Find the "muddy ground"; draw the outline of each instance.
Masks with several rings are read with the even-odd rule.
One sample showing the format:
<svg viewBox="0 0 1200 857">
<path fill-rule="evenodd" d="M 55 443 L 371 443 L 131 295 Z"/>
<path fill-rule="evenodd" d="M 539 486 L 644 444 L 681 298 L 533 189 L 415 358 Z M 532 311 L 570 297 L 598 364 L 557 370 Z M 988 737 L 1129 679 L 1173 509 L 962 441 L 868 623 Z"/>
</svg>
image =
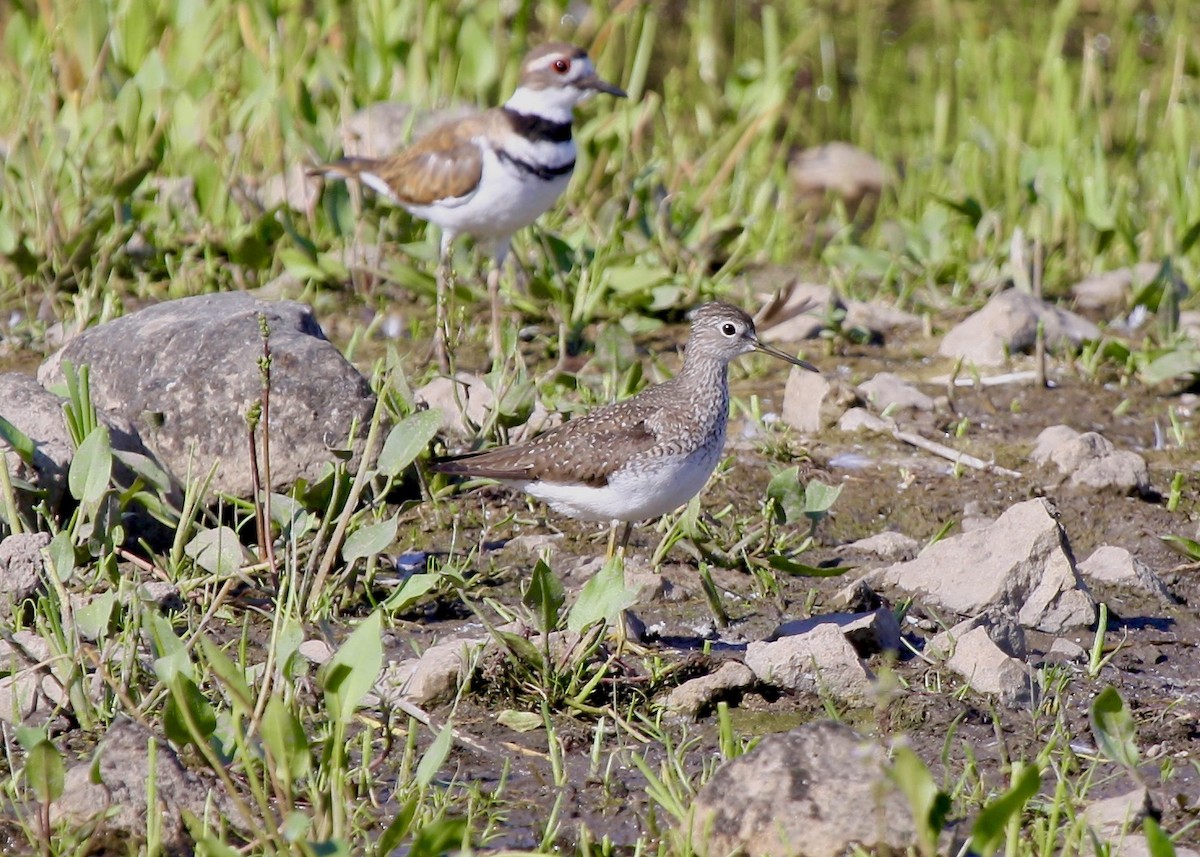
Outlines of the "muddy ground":
<svg viewBox="0 0 1200 857">
<path fill-rule="evenodd" d="M 1144 769 L 1169 832 L 1184 829 L 1200 810 L 1200 624 L 1193 606 L 1200 602 L 1200 573 L 1159 539 L 1168 533 L 1196 538 L 1198 472 L 1192 453 L 1168 440 L 1171 408 L 1194 438 L 1194 396 L 1132 384 L 1085 382 L 1067 369 L 1051 371 L 1048 390 L 1024 382 L 984 388 L 957 388 L 939 412 L 900 420 L 927 437 L 1021 472 L 1020 479 L 962 468 L 889 438 L 827 430 L 809 439 L 748 431 L 745 419 L 734 419 L 727 451 L 735 460 L 703 494 L 706 509 L 758 510 L 773 469 L 798 461 L 807 477 L 845 486 L 805 563 L 856 566 L 842 578 L 780 578 L 780 595 L 765 595 L 751 574 L 738 568 L 714 570 L 734 621 L 704 648 L 701 632 L 712 624 L 699 587 L 695 558 L 676 546 L 660 571 L 673 583 L 673 595 L 636 610 L 658 634 L 648 648 L 674 670 L 659 687 L 637 659 L 626 659 L 629 673 L 613 682 L 613 699 L 625 702 L 707 671 L 721 658 L 740 656 L 747 642 L 764 637 L 782 620 L 833 611 L 831 596 L 867 568 L 884 564 L 845 548 L 854 540 L 891 529 L 923 542 L 968 513 L 993 518 L 1018 501 L 1044 495 L 1056 504 L 1077 561 L 1103 544 L 1126 547 L 1163 578 L 1179 602 L 1170 606 L 1130 591 L 1093 589 L 1111 610 L 1106 652 L 1116 652 L 1097 677 L 1089 678 L 1084 664 L 1049 661 L 1048 681 L 1066 686 L 1057 701 L 1019 711 L 962 689 L 962 680 L 912 654 L 872 661 L 871 668 L 893 677 L 875 709 L 837 713 L 855 727 L 884 738 L 904 734 L 947 789 L 960 795 L 1005 789 L 999 765 L 1006 759 L 1032 758 L 1047 745 L 1058 721 L 1082 758 L 1092 752 L 1087 709 L 1097 691 L 1110 683 L 1120 691 L 1136 717 Z M 564 533 L 552 564 L 559 574 L 605 550 L 598 532 L 555 515 L 498 486 L 421 507 L 415 548 L 445 549 L 447 532 L 497 548 L 477 560 L 491 596 L 513 604 L 533 559 L 502 547 L 507 539 L 529 534 Z M 505 776 L 505 798 L 528 812 L 510 812 L 491 845 L 535 847 L 556 796 L 543 731 L 521 735 L 495 723 L 496 711 L 530 701 L 488 684 L 489 693 L 473 693 L 457 708 L 456 723 L 495 752 L 457 751 L 447 772 L 488 792 Z M 568 740 L 568 789 L 561 819 L 563 842 L 573 841 L 578 820 L 622 847 L 670 822 L 647 798 L 644 779 L 627 756 L 642 753 L 656 769 L 663 752 L 622 735 L 610 737 L 605 750 L 625 746 L 614 765 L 595 770 L 589 758 L 595 721 L 560 713 L 556 722 Z M 1055 423 L 1101 432 L 1118 446 L 1146 456 L 1157 495 L 1146 498 L 1072 493 L 1026 459 L 1038 432 Z M 886 369 L 916 380 L 947 374 L 950 364 L 916 356 L 932 347 L 862 346 L 834 356 L 806 353 L 831 374 L 854 385 Z M 821 699 L 751 692 L 734 701 L 733 723 L 744 737 L 778 731 L 830 714 Z M 461 634 L 475 617 L 443 602 L 406 629 L 404 646 Z M 759 395 L 764 411 L 780 407 L 787 368 L 773 365 L 749 378 L 745 366 L 731 371 L 735 396 Z M 716 721 L 711 715 L 697 724 L 667 727 L 679 737 L 697 741 L 686 756 L 693 774 L 716 760 Z M 1102 766 L 1087 799 L 1128 791 L 1132 782 L 1112 766 Z M 629 564 L 645 563 L 662 534 L 649 524 L 636 534 Z M 1164 499 L 1177 470 L 1186 473 L 1186 487 L 1178 510 L 1169 513 Z M 1031 663 L 1038 664 L 1053 642 L 1047 635 L 1030 632 Z M 1087 650 L 1095 637 L 1090 629 L 1071 636 Z M 1192 828 L 1176 841 L 1200 844 L 1200 829 Z M 952 621 L 922 613 L 919 603 L 910 608 L 912 616 Z M 959 438 L 953 432 L 965 417 L 969 427 Z M 957 819 L 962 835 L 969 834 L 969 819 Z M 931 386 L 925 392 L 944 396 L 946 386 Z M 1030 368 L 1020 357 L 1009 369 Z"/>
</svg>

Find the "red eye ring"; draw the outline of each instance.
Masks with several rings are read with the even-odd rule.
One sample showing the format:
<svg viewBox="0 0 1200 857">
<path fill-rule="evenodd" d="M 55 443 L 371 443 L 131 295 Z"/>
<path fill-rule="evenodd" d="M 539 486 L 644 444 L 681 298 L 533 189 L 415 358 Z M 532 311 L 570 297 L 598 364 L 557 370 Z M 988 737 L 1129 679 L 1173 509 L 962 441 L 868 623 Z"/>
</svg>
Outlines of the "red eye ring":
<svg viewBox="0 0 1200 857">
<path fill-rule="evenodd" d="M 563 58 L 559 58 L 554 61 L 552 65 L 555 71 L 561 74 L 565 73 L 570 69 L 571 65 L 569 60 Z"/>
</svg>

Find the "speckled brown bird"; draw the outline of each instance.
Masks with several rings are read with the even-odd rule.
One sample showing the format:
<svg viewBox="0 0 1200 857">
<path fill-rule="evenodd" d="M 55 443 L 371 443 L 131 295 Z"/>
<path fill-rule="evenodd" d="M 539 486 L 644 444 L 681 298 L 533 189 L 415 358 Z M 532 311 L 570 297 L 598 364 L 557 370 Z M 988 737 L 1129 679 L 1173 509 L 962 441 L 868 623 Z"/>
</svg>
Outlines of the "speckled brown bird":
<svg viewBox="0 0 1200 857">
<path fill-rule="evenodd" d="M 628 539 L 632 523 L 666 514 L 687 502 L 703 488 L 719 459 L 724 445 L 729 405 L 727 366 L 738 355 L 757 350 L 816 373 L 815 366 L 758 340 L 752 318 L 734 305 L 715 301 L 697 308 L 691 315 L 691 329 L 682 370 L 667 382 L 648 388 L 628 400 L 601 407 L 520 444 L 435 461 L 434 469 L 444 473 L 496 479 L 520 488 L 569 517 L 588 521 L 625 522 L 622 548 Z"/>
<path fill-rule="evenodd" d="M 469 235 L 491 244 L 492 265 L 487 282 L 492 311 L 493 352 L 498 354 L 500 343 L 499 275 L 515 232 L 528 225 L 552 206 L 569 184 L 577 155 L 572 133 L 573 107 L 596 91 L 624 98 L 623 90 L 599 77 L 584 49 L 565 43 L 551 43 L 532 49 L 522 63 L 519 86 L 504 105 L 438 126 L 396 155 L 381 159 L 347 158 L 311 171 L 331 178 L 356 179 L 416 216 L 442 228 L 441 259 L 438 269 L 436 352 L 444 370 L 448 368 L 446 345 L 446 300 L 451 246 L 459 235 Z"/>
</svg>

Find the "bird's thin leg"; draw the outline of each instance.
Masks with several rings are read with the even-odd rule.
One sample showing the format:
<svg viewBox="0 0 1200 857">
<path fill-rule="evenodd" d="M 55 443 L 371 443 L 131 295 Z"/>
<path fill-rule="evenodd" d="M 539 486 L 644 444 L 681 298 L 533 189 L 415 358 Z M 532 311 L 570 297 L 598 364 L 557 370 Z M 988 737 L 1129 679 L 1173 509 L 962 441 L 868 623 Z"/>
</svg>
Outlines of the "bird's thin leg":
<svg viewBox="0 0 1200 857">
<path fill-rule="evenodd" d="M 502 313 L 500 291 L 500 280 L 505 260 L 507 258 L 510 244 L 507 240 L 496 245 L 493 255 L 493 262 L 487 276 L 487 287 L 491 310 L 491 355 L 494 363 L 499 365 L 503 359 Z"/>
<path fill-rule="evenodd" d="M 453 289 L 453 273 L 451 247 L 453 238 L 448 233 L 443 234 L 440 257 L 436 275 L 436 327 L 434 337 L 434 352 L 442 373 L 450 373 L 451 369 L 448 347 L 447 304 L 449 292 Z"/>
<path fill-rule="evenodd" d="M 614 520 L 610 524 L 609 536 L 607 542 L 607 547 L 605 557 L 606 561 L 611 559 L 616 555 L 617 547 L 617 536 L 618 522 Z"/>
<path fill-rule="evenodd" d="M 624 556 L 631 536 L 633 525 L 633 521 L 627 521 L 624 526 L 618 550 L 621 555 Z"/>
<path fill-rule="evenodd" d="M 503 339 L 501 327 L 502 320 L 499 287 L 501 269 L 498 264 L 493 263 L 488 273 L 487 280 L 487 287 L 491 310 L 491 356 L 495 364 L 499 365 L 503 359 Z"/>
</svg>

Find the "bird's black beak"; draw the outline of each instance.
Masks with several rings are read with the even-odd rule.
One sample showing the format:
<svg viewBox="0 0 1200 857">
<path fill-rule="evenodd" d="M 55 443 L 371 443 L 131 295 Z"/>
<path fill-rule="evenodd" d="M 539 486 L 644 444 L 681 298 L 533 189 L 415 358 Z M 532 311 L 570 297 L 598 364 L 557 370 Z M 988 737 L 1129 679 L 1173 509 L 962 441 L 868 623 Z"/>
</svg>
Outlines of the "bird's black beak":
<svg viewBox="0 0 1200 857">
<path fill-rule="evenodd" d="M 588 89 L 609 94 L 614 96 L 623 98 L 627 97 L 627 93 L 620 88 L 604 80 L 594 73 L 575 81 L 575 86 L 582 89 Z"/>
<path fill-rule="evenodd" d="M 820 374 L 820 370 L 812 364 L 797 357 L 788 354 L 780 349 L 755 339 L 754 344 L 755 350 L 765 353 L 807 370 Z"/>
</svg>

